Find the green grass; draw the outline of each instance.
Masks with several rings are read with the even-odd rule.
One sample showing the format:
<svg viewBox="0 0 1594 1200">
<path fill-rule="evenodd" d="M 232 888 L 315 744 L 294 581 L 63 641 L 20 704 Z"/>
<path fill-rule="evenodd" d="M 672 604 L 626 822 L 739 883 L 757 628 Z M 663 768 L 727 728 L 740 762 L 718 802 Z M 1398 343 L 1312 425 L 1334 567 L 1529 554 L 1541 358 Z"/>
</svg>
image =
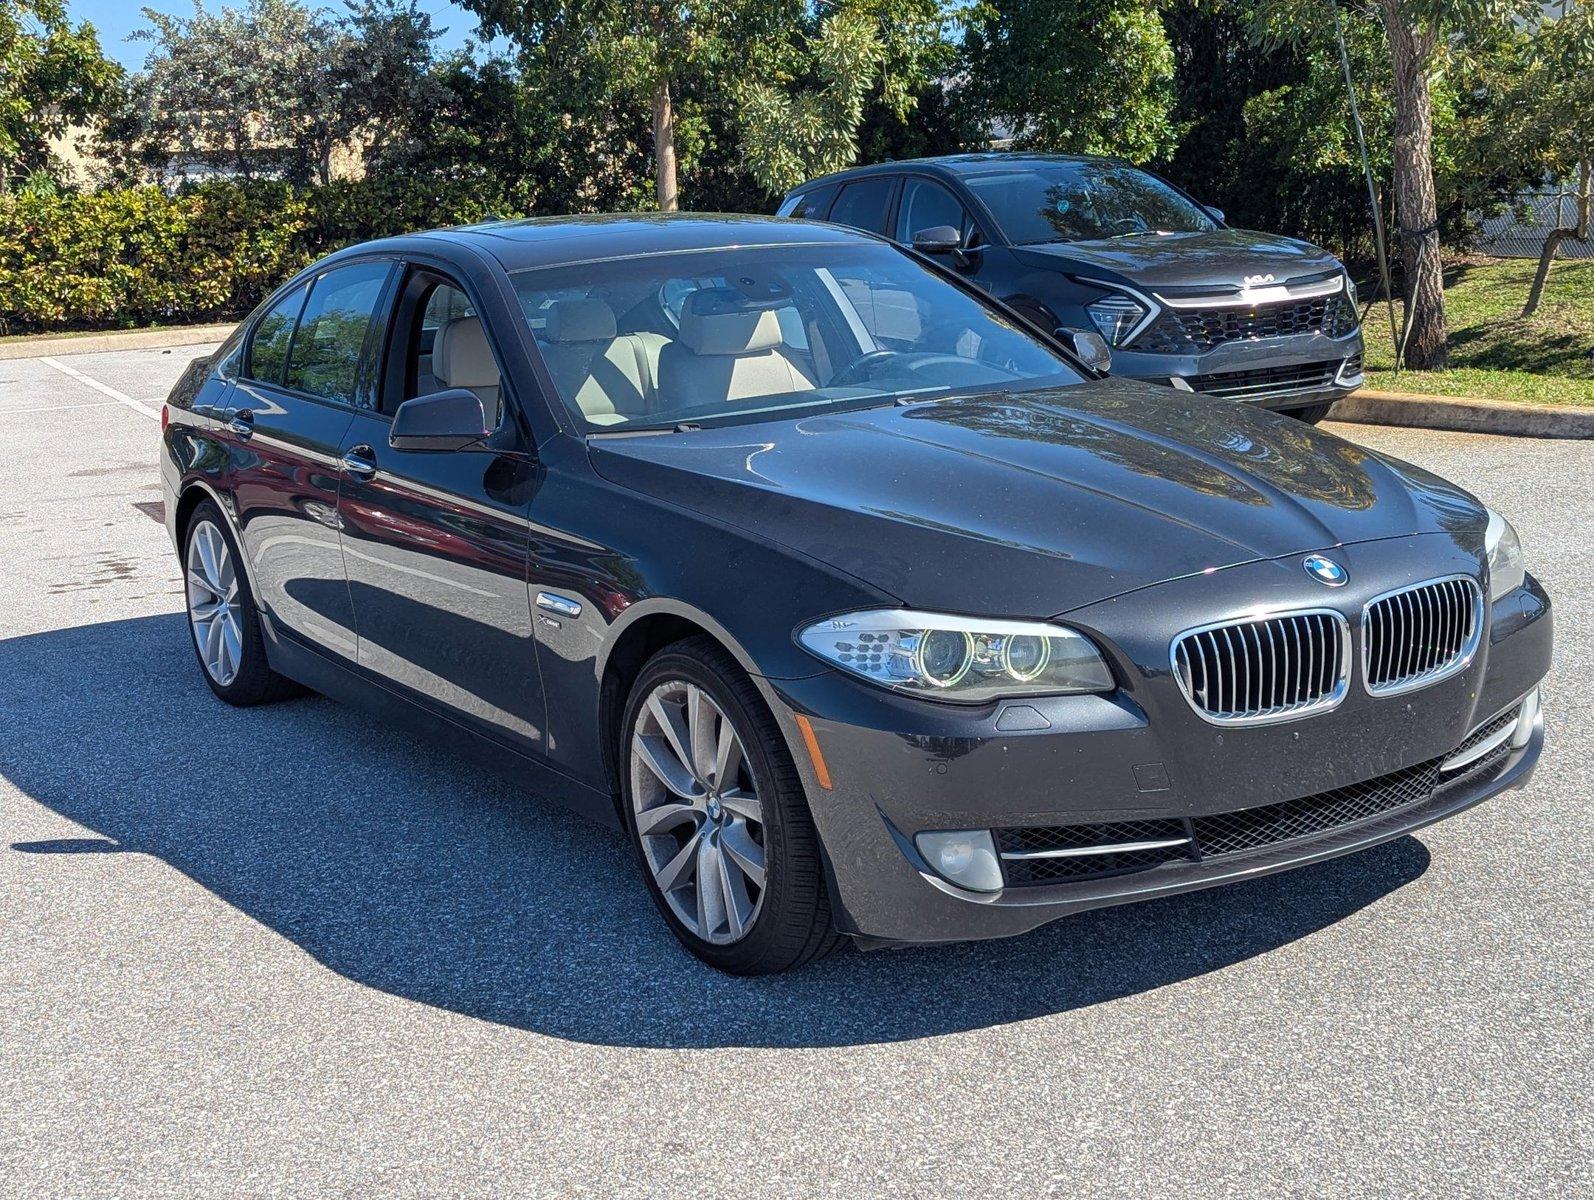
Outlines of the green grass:
<svg viewBox="0 0 1594 1200">
<path fill-rule="evenodd" d="M 1536 266 L 1533 260 L 1478 260 L 1454 265 L 1446 270 L 1446 308 L 1450 369 L 1443 372 L 1393 371 L 1393 349 L 1385 305 L 1375 304 L 1364 320 L 1368 388 L 1461 396 L 1530 403 L 1594 406 L 1594 260 L 1554 262 L 1540 307 L 1531 319 L 1520 318 Z M 1363 296 L 1371 294 L 1371 286 L 1362 284 Z"/>
</svg>

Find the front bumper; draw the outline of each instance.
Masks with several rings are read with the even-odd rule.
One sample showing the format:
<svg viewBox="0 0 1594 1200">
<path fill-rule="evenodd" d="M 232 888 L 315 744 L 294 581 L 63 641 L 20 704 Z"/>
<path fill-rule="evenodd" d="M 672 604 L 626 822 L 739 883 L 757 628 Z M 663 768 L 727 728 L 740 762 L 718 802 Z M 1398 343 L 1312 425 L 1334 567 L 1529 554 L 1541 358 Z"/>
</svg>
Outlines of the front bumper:
<svg viewBox="0 0 1594 1200">
<path fill-rule="evenodd" d="M 1267 594 L 1258 584 L 1281 564 L 1259 563 L 1153 587 L 1067 615 L 1104 646 L 1124 687 L 1112 695 L 1059 697 L 965 709 L 899 697 L 836 673 L 770 684 L 804 782 L 827 859 L 839 927 L 871 943 L 956 941 L 1018 934 L 1071 913 L 1264 875 L 1357 850 L 1406 834 L 1528 781 L 1541 752 L 1542 720 L 1536 715 L 1526 744 L 1492 756 L 1411 802 L 1300 837 L 1210 858 L 1173 862 L 1100 878 L 1006 886 L 999 892 L 976 893 L 948 884 L 919 856 L 912 839 L 922 831 L 1071 826 L 1099 822 L 1192 821 L 1320 796 L 1448 756 L 1472 733 L 1531 694 L 1548 668 L 1553 626 L 1548 598 L 1533 579 L 1491 608 L 1487 635 L 1468 668 L 1417 692 L 1374 698 L 1357 681 L 1337 710 L 1299 720 L 1256 727 L 1218 727 L 1199 720 L 1166 670 L 1168 639 L 1199 605 L 1206 613 L 1239 611 L 1227 597 Z M 1355 579 L 1388 581 L 1402 554 L 1401 540 L 1337 549 Z M 828 770 L 829 789 L 822 786 L 792 714 L 807 717 Z M 1366 597 L 1347 587 L 1334 604 L 1355 612 Z M 1108 627 L 1136 634 L 1107 637 Z"/>
<path fill-rule="evenodd" d="M 1363 381 L 1363 340 L 1360 329 L 1342 338 L 1331 338 L 1319 333 L 1227 342 L 1201 354 L 1162 354 L 1114 348 L 1110 374 L 1187 388 L 1210 395 L 1282 410 L 1336 400 L 1355 390 Z"/>
</svg>

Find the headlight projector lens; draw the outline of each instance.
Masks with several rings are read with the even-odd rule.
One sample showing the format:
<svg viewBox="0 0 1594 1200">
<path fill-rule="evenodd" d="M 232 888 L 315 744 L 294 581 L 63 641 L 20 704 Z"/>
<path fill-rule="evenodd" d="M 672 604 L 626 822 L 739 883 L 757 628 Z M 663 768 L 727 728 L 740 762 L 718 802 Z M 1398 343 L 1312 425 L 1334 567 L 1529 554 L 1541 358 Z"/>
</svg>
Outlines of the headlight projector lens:
<svg viewBox="0 0 1594 1200">
<path fill-rule="evenodd" d="M 957 683 L 968 670 L 973 660 L 974 646 L 973 639 L 967 632 L 948 630 L 929 630 L 922 636 L 915 658 L 915 665 L 922 675 L 937 686 L 948 687 Z"/>
<path fill-rule="evenodd" d="M 1025 635 L 1007 638 L 1003 647 L 1002 664 L 1009 675 L 1021 682 L 1029 682 L 1040 676 L 1048 664 L 1050 657 L 1050 647 L 1047 639 Z"/>
</svg>

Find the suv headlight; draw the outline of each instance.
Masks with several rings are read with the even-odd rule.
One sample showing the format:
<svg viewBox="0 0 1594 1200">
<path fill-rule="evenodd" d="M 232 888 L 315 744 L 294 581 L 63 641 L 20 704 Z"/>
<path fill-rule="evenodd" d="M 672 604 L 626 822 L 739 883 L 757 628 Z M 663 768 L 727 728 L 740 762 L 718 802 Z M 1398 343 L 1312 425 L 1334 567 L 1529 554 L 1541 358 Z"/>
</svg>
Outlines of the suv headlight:
<svg viewBox="0 0 1594 1200">
<path fill-rule="evenodd" d="M 1110 691 L 1113 678 L 1100 652 L 1083 634 L 1066 627 L 1044 622 L 1010 621 L 898 610 L 870 610 L 829 618 L 800 630 L 799 644 L 829 663 L 875 684 L 927 698 L 962 703 L 979 703 L 1002 697 Z"/>
<path fill-rule="evenodd" d="M 1485 546 L 1489 570 L 1490 596 L 1492 602 L 1523 584 L 1525 579 L 1525 561 L 1518 535 L 1509 522 L 1494 510 L 1489 509 L 1485 540 Z"/>
<path fill-rule="evenodd" d="M 1087 314 L 1110 346 L 1116 347 L 1123 344 L 1146 316 L 1148 312 L 1145 306 L 1127 295 L 1119 293 L 1111 293 L 1086 305 Z"/>
</svg>

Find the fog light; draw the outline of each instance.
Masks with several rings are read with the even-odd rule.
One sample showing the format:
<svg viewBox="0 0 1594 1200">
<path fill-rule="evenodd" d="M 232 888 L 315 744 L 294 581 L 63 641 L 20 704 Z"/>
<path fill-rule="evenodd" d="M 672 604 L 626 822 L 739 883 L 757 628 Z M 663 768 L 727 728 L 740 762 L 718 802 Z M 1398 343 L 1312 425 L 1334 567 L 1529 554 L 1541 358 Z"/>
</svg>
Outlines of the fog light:
<svg viewBox="0 0 1594 1200">
<path fill-rule="evenodd" d="M 915 837 L 915 844 L 930 866 L 950 882 L 967 889 L 986 892 L 1000 891 L 1003 885 L 1000 864 L 990 832 L 986 830 L 922 832 Z"/>
<path fill-rule="evenodd" d="M 1536 688 L 1525 697 L 1521 705 L 1516 726 L 1512 736 L 1511 743 L 1513 749 L 1520 749 L 1526 746 L 1531 738 L 1539 714 L 1539 690 Z"/>
</svg>

